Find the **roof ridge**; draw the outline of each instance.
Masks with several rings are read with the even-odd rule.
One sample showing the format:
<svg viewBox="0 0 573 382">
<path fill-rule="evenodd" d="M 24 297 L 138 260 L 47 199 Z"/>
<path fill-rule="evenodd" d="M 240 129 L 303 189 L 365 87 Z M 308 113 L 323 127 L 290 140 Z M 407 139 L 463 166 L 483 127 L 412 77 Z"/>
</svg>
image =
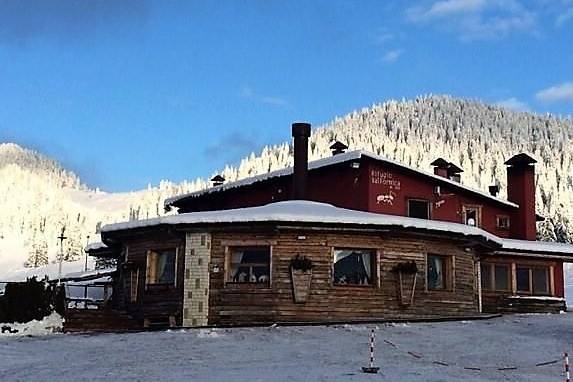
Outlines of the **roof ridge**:
<svg viewBox="0 0 573 382">
<path fill-rule="evenodd" d="M 518 207 L 518 204 L 493 196 L 486 192 L 434 174 L 421 169 L 415 168 L 397 161 L 371 152 L 363 149 L 358 149 L 335 155 L 319 158 L 308 163 L 308 169 L 311 170 L 352 160 L 358 159 L 363 156 L 376 160 L 388 163 L 395 166 L 429 177 L 439 182 L 445 183 L 449 185 L 481 196 L 482 197 L 513 207 Z M 241 179 L 221 185 L 215 186 L 168 198 L 164 201 L 164 206 L 167 207 L 180 200 L 190 197 L 194 197 L 214 192 L 220 192 L 232 188 L 245 186 L 269 179 L 289 175 L 292 173 L 293 166 L 287 166 L 287 167 Z"/>
</svg>

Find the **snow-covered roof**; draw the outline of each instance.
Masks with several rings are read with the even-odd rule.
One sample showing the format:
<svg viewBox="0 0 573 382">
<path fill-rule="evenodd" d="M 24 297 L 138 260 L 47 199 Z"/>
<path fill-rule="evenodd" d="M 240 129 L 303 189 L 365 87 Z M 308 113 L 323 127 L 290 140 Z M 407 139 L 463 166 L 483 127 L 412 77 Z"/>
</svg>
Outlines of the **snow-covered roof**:
<svg viewBox="0 0 573 382">
<path fill-rule="evenodd" d="M 518 207 L 518 205 L 503 199 L 493 196 L 488 193 L 466 186 L 458 182 L 418 169 L 405 165 L 401 163 L 372 153 L 364 150 L 356 150 L 309 162 L 308 167 L 311 170 L 359 159 L 365 157 L 390 164 L 397 167 L 418 173 L 424 176 L 432 178 L 442 183 L 445 183 L 455 188 L 464 190 L 512 207 Z M 169 198 L 165 200 L 165 206 L 169 206 L 182 199 L 199 196 L 211 193 L 218 192 L 249 185 L 273 178 L 290 175 L 294 172 L 292 167 L 287 167 L 282 169 L 270 172 L 209 188 Z"/>
<path fill-rule="evenodd" d="M 310 201 L 293 200 L 271 203 L 263 206 L 224 210 L 186 213 L 142 220 L 137 220 L 106 225 L 100 231 L 104 233 L 165 225 L 185 225 L 264 222 L 289 223 L 342 224 L 387 227 L 399 227 L 407 229 L 416 229 L 478 237 L 501 246 L 497 251 L 536 253 L 541 254 L 573 255 L 573 245 L 561 243 L 509 239 L 501 238 L 480 228 L 459 223 L 414 218 L 402 216 L 366 212 L 341 208 L 328 204 Z"/>
<path fill-rule="evenodd" d="M 294 200 L 273 203 L 262 206 L 236 209 L 186 213 L 143 220 L 138 220 L 106 225 L 101 229 L 102 233 L 163 225 L 208 224 L 234 223 L 271 222 L 296 223 L 341 224 L 385 226 L 397 226 L 405 228 L 419 229 L 459 234 L 467 236 L 479 236 L 486 240 L 501 244 L 500 238 L 479 228 L 462 224 L 456 223 L 366 212 L 341 208 L 329 204 L 307 201 Z"/>
<path fill-rule="evenodd" d="M 502 239 L 503 246 L 503 250 L 518 251 L 524 252 L 545 253 L 552 253 L 569 254 L 573 255 L 573 245 L 565 243 L 548 242 L 540 241 L 517 240 L 515 239 Z"/>
<path fill-rule="evenodd" d="M 89 244 L 85 247 L 84 251 L 87 252 L 104 249 L 108 248 L 108 246 L 102 242 L 94 242 Z"/>
<path fill-rule="evenodd" d="M 50 263 L 47 265 L 35 268 L 24 268 L 5 272 L 0 268 L 0 280 L 8 282 L 15 281 L 26 281 L 28 278 L 36 276 L 40 280 L 47 276 L 51 280 L 57 280 L 59 275 L 59 263 Z M 91 271 L 84 271 L 85 267 L 85 259 L 81 259 L 73 262 L 62 262 L 62 270 L 61 275 L 62 279 L 73 278 L 90 277 L 101 274 L 103 276 L 114 270 L 115 269 L 110 269 Z M 88 268 L 93 269 L 95 266 L 95 260 L 92 258 L 88 258 Z"/>
</svg>

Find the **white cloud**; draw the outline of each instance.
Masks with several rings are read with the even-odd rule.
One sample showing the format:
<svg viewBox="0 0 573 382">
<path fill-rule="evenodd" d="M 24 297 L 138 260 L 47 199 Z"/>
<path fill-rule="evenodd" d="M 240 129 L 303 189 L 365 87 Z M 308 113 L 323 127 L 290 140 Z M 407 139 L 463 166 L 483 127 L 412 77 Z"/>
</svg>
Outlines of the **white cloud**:
<svg viewBox="0 0 573 382">
<path fill-rule="evenodd" d="M 536 98 L 541 101 L 546 102 L 573 102 L 573 82 L 565 82 L 560 84 L 544 89 L 540 91 L 536 94 Z"/>
<path fill-rule="evenodd" d="M 512 98 L 505 99 L 497 102 L 496 105 L 510 110 L 523 112 L 527 111 L 531 111 L 529 107 L 526 103 L 521 101 L 514 97 L 510 97 Z"/>
<path fill-rule="evenodd" d="M 411 8 L 407 11 L 408 15 L 412 20 L 417 21 L 425 20 L 434 18 L 454 16 L 461 14 L 474 13 L 483 10 L 486 4 L 485 0 L 445 0 L 441 1 L 438 1 L 434 3 L 429 7 L 418 6 Z"/>
<path fill-rule="evenodd" d="M 559 15 L 556 19 L 556 24 L 559 28 L 560 27 L 564 25 L 570 21 L 573 21 L 573 8 L 571 8 L 560 14 Z"/>
<path fill-rule="evenodd" d="M 381 31 L 375 38 L 375 43 L 382 45 L 394 39 L 395 38 L 394 34 L 387 31 Z"/>
<path fill-rule="evenodd" d="M 429 6 L 417 6 L 407 9 L 406 16 L 413 23 L 434 25 L 456 32 L 462 40 L 472 40 L 504 37 L 514 32 L 534 32 L 536 28 L 536 17 L 535 13 L 525 8 L 516 0 L 443 0 L 434 2 Z"/>
<path fill-rule="evenodd" d="M 262 103 L 263 103 L 276 106 L 287 106 L 288 102 L 284 99 L 279 97 L 267 96 L 263 96 L 259 98 Z"/>
<path fill-rule="evenodd" d="M 404 51 L 401 49 L 394 49 L 396 50 L 391 50 L 385 53 L 383 57 L 382 56 L 382 61 L 388 63 L 392 63 L 396 61 L 403 53 Z"/>
<path fill-rule="evenodd" d="M 240 97 L 258 102 L 269 105 L 276 106 L 285 107 L 289 105 L 288 101 L 281 97 L 273 96 L 261 95 L 255 92 L 251 87 L 245 86 L 240 90 L 239 95 Z"/>
</svg>

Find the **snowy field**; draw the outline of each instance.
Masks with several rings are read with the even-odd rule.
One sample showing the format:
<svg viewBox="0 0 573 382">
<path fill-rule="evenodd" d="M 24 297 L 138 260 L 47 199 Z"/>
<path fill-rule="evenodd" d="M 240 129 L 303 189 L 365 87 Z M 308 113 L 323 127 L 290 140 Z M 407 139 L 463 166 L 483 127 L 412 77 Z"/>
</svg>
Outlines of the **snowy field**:
<svg viewBox="0 0 573 382">
<path fill-rule="evenodd" d="M 127 334 L 75 335 L 57 334 L 35 337 L 0 337 L 0 381 L 134 381 L 314 381 L 521 381 L 564 381 L 563 362 L 538 367 L 534 364 L 559 359 L 563 351 L 573 351 L 573 314 L 555 315 L 528 315 L 508 316 L 485 321 L 380 325 L 252 328 L 184 330 Z M 379 375 L 364 375 L 359 369 L 367 364 L 369 328 L 377 328 L 378 344 L 377 365 L 382 368 Z M 496 368 L 511 366 L 518 369 L 501 371 Z M 479 367 L 483 370 L 468 370 L 463 367 Z M 449 366 L 437 364 L 433 361 L 446 362 Z"/>
</svg>

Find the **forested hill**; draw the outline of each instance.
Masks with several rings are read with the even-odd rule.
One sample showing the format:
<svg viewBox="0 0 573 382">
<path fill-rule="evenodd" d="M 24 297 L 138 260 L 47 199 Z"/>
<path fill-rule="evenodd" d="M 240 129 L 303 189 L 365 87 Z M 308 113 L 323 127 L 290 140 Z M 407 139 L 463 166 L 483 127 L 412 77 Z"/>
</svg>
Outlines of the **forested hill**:
<svg viewBox="0 0 573 382">
<path fill-rule="evenodd" d="M 573 139 L 573 121 L 569 118 L 562 118 L 510 111 L 476 101 L 457 99 L 445 96 L 428 96 L 406 101 L 390 101 L 353 112 L 314 129 L 310 141 L 310 158 L 315 159 L 330 155 L 329 146 L 335 139 L 344 142 L 352 149 L 364 149 L 424 170 L 431 170 L 429 163 L 438 157 L 443 157 L 459 165 L 464 170 L 461 183 L 484 190 L 495 182 L 501 185 L 501 196 L 505 197 L 506 170 L 503 162 L 515 153 L 528 152 L 537 159 L 537 211 L 548 219 L 539 226 L 541 238 L 548 240 L 573 241 L 573 228 L 568 223 L 573 217 L 573 176 L 572 171 Z M 13 144 L 0 145 L 0 262 L 11 262 L 12 266 L 22 265 L 30 255 L 47 251 L 51 260 L 54 255 L 59 227 L 66 224 L 70 238 L 69 259 L 78 258 L 89 234 L 93 239 L 97 226 L 103 222 L 152 217 L 163 214 L 163 202 L 166 197 L 207 187 L 210 174 L 205 174 L 204 178 L 177 184 L 166 181 L 145 190 L 119 194 L 110 194 L 87 189 L 74 174 L 64 169 L 51 159 Z M 230 181 L 281 168 L 292 164 L 292 151 L 289 141 L 263 149 L 259 154 L 251 153 L 236 166 L 229 166 L 221 170 L 224 177 Z"/>
<path fill-rule="evenodd" d="M 519 152 L 528 152 L 538 160 L 536 167 L 537 193 L 537 212 L 549 218 L 539 228 L 543 238 L 547 240 L 570 241 L 573 237 L 573 228 L 566 223 L 573 217 L 573 175 L 572 170 L 573 140 L 573 121 L 569 118 L 562 118 L 511 111 L 477 101 L 457 99 L 445 96 L 430 96 L 408 101 L 390 101 L 353 112 L 313 131 L 310 157 L 314 159 L 330 155 L 329 146 L 334 139 L 345 143 L 352 149 L 364 149 L 420 169 L 431 171 L 430 163 L 438 157 L 443 157 L 457 164 L 463 169 L 462 183 L 485 191 L 489 185 L 497 183 L 501 184 L 501 197 L 506 197 L 506 173 L 505 160 Z M 226 179 L 236 179 L 283 167 L 292 164 L 292 152 L 288 143 L 263 149 L 262 154 L 244 159 L 237 168 L 226 168 L 223 174 Z"/>
</svg>

